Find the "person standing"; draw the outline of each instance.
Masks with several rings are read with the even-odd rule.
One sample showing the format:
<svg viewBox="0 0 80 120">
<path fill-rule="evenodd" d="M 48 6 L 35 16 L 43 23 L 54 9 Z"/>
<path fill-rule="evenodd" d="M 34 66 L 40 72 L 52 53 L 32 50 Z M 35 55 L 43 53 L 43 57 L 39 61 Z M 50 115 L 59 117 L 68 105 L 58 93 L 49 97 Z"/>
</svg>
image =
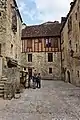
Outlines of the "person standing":
<svg viewBox="0 0 80 120">
<path fill-rule="evenodd" d="M 37 79 L 36 83 L 37 81 L 37 88 L 41 88 L 41 76 L 39 72 L 38 74 Z"/>
<path fill-rule="evenodd" d="M 36 89 L 36 84 L 37 74 L 36 69 L 33 74 L 33 89 Z"/>
<path fill-rule="evenodd" d="M 28 78 L 28 88 L 30 88 L 30 84 L 32 76 L 29 72 L 28 75 L 29 73 Z"/>
</svg>

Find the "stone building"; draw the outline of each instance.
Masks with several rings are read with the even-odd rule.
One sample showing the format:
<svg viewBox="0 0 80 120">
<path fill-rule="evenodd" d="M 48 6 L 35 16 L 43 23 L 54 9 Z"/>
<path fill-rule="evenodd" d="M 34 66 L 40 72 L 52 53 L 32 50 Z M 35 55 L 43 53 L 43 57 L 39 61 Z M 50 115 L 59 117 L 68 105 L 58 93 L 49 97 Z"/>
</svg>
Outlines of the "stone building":
<svg viewBox="0 0 80 120">
<path fill-rule="evenodd" d="M 2 90 L 0 90 L 0 96 L 3 96 L 3 90 L 4 90 L 6 86 L 7 91 L 11 94 L 10 92 L 15 92 L 16 88 L 19 87 L 20 81 L 20 77 L 19 73 L 20 69 L 19 65 L 20 65 L 21 48 L 21 33 L 22 23 L 22 19 L 17 5 L 15 0 L 0 0 L 0 86 L 1 84 L 0 89 L 2 88 Z M 1 87 L 1 86 L 5 86 L 5 87 Z M 5 85 L 3 84 L 4 82 L 5 84 Z"/>
<path fill-rule="evenodd" d="M 73 0 L 75 1 L 71 2 L 71 5 L 70 10 L 68 14 L 61 30 L 61 47 L 62 54 L 61 56 L 62 60 L 61 64 L 62 62 L 62 76 L 64 80 L 68 82 L 77 85 L 75 86 L 80 86 L 80 0 Z"/>
<path fill-rule="evenodd" d="M 30 74 L 33 75 L 34 70 L 36 70 L 38 74 L 40 72 L 43 79 L 56 79 L 56 78 L 60 79 L 61 77 L 61 57 L 60 40 L 60 34 L 61 24 L 57 21 L 53 22 L 48 22 L 38 25 L 30 26 L 26 26 L 22 31 L 22 51 L 21 64 L 25 66 Z"/>
</svg>

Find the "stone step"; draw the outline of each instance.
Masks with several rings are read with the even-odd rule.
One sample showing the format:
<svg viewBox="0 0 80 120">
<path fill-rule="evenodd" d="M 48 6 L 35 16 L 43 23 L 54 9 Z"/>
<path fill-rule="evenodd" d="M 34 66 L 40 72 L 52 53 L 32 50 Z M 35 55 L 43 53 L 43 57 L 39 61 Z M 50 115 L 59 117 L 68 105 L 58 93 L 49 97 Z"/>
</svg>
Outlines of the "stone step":
<svg viewBox="0 0 80 120">
<path fill-rule="evenodd" d="M 6 80 L 4 83 L 4 81 L 0 81 L 0 85 L 2 86 L 3 84 L 3 87 L 5 82 L 6 84 Z"/>
<path fill-rule="evenodd" d="M 1 86 L 4 85 L 5 82 L 4 81 L 0 81 L 0 84 Z"/>
<path fill-rule="evenodd" d="M 0 93 L 0 97 L 3 97 L 5 95 L 2 93 Z"/>
<path fill-rule="evenodd" d="M 0 82 L 0 87 L 4 87 L 4 82 Z"/>
<path fill-rule="evenodd" d="M 4 90 L 4 86 L 0 86 L 0 90 Z"/>
<path fill-rule="evenodd" d="M 6 78 L 6 76 L 4 75 L 0 76 L 3 78 L 3 77 Z"/>
<path fill-rule="evenodd" d="M 7 78 L 1 78 L 1 81 L 7 81 Z"/>
<path fill-rule="evenodd" d="M 4 95 L 4 90 L 0 90 L 0 97 L 3 97 Z"/>
<path fill-rule="evenodd" d="M 2 91 L 0 88 L 0 94 L 3 94 L 4 92 L 4 88 Z"/>
</svg>

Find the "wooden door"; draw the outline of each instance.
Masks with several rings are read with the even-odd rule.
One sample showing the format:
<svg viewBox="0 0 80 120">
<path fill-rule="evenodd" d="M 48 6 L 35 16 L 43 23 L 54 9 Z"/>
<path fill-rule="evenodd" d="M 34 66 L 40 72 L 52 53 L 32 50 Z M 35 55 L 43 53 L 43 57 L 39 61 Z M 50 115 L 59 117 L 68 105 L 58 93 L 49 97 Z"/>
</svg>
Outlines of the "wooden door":
<svg viewBox="0 0 80 120">
<path fill-rule="evenodd" d="M 30 76 L 32 76 L 32 68 L 28 68 L 29 77 Z"/>
</svg>

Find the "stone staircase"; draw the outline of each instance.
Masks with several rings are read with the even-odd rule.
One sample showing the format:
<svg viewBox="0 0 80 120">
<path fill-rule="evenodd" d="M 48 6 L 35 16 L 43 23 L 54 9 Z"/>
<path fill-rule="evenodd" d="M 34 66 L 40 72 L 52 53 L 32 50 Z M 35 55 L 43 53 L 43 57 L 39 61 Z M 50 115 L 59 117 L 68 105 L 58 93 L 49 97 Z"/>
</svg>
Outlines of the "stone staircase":
<svg viewBox="0 0 80 120">
<path fill-rule="evenodd" d="M 0 97 L 4 97 L 4 83 L 6 82 L 7 78 L 4 76 L 2 76 L 0 80 Z"/>
</svg>

